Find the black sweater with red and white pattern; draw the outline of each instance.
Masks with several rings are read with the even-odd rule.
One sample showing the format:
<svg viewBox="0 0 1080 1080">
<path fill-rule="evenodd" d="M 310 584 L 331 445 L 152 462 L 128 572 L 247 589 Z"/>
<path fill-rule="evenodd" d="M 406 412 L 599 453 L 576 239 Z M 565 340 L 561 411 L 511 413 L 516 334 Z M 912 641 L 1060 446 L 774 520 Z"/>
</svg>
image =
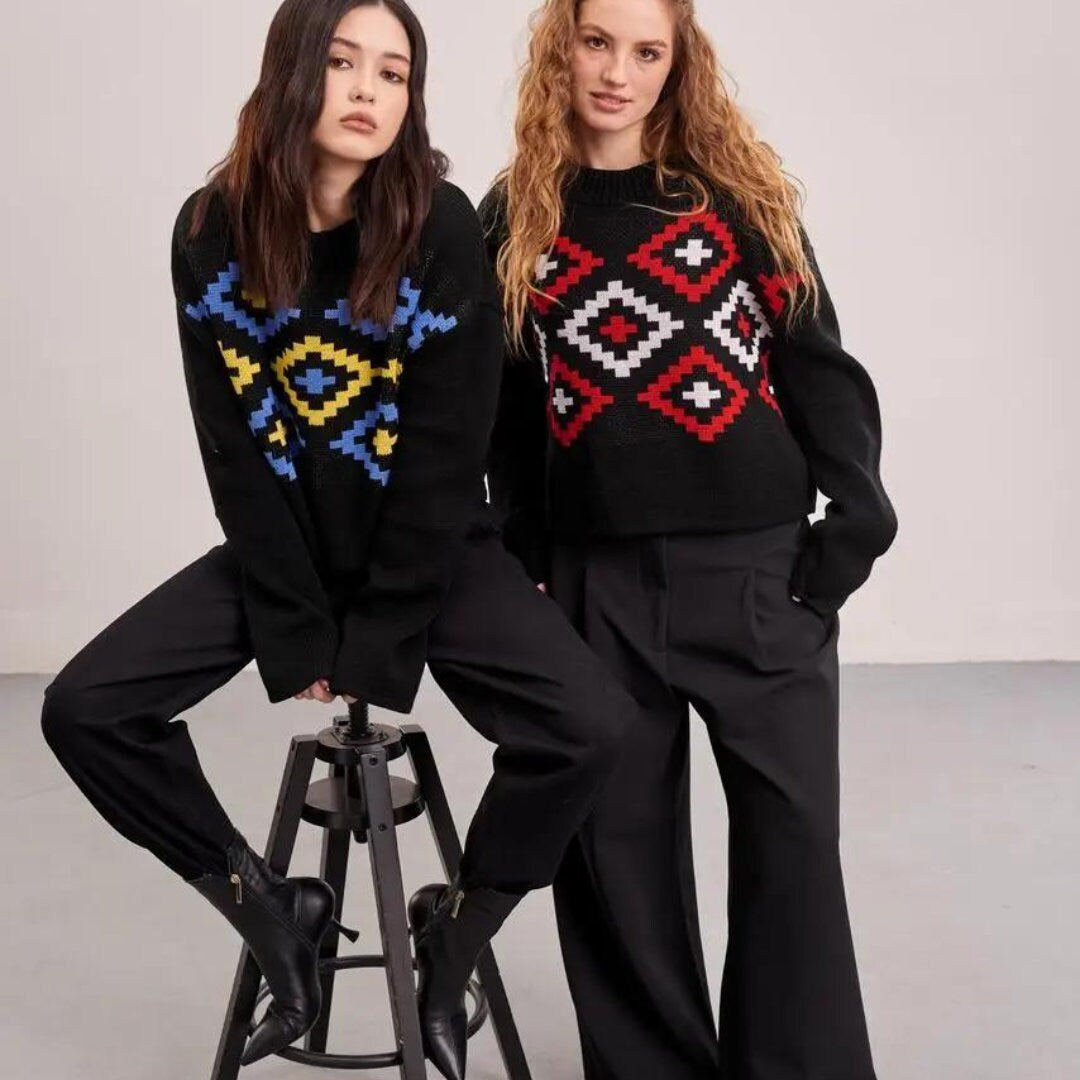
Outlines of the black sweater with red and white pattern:
<svg viewBox="0 0 1080 1080">
<path fill-rule="evenodd" d="M 525 357 L 508 354 L 489 462 L 489 482 L 493 500 L 505 516 L 504 537 L 538 581 L 544 579 L 551 539 L 744 530 L 792 521 L 813 512 L 818 488 L 830 499 L 824 518 L 814 524 L 792 580 L 792 592 L 821 611 L 835 611 L 868 576 L 874 560 L 890 546 L 896 531 L 896 517 L 879 475 L 881 436 L 877 396 L 867 371 L 842 348 L 835 313 L 808 240 L 803 239 L 821 290 L 819 314 L 805 313 L 791 327 L 781 315 L 789 298 L 760 234 L 747 225 L 730 195 L 718 191 L 706 212 L 685 214 L 693 204 L 688 194 L 666 197 L 657 188 L 652 163 L 625 170 L 579 169 L 565 191 L 563 223 L 551 251 L 537 259 L 535 282 L 547 296 L 532 298 Z M 505 191 L 496 185 L 480 205 L 491 260 L 506 237 Z"/>
</svg>

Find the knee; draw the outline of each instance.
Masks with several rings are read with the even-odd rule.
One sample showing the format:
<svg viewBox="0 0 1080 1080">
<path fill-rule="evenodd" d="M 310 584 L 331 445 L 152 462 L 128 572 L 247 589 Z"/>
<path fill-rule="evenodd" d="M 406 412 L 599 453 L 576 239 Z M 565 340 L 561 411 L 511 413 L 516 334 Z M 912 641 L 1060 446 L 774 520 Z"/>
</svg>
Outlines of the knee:
<svg viewBox="0 0 1080 1080">
<path fill-rule="evenodd" d="M 580 714 L 580 730 L 584 733 L 582 751 L 582 757 L 586 767 L 599 773 L 606 773 L 613 768 L 626 746 L 628 733 L 632 728 L 638 705 L 628 692 L 617 686 L 613 685 L 591 693 Z"/>
<path fill-rule="evenodd" d="M 41 729 L 45 741 L 57 756 L 62 756 L 64 749 L 71 744 L 78 731 L 80 711 L 78 689 L 58 677 L 45 688 L 41 714 Z"/>
</svg>

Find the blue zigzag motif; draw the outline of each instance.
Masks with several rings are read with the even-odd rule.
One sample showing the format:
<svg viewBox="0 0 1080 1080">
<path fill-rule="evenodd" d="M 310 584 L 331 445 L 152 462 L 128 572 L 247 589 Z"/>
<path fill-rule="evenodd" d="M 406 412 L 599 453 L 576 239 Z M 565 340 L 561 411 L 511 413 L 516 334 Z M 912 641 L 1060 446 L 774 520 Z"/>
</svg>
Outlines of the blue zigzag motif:
<svg viewBox="0 0 1080 1080">
<path fill-rule="evenodd" d="M 401 279 L 399 286 L 399 297 L 401 302 L 395 310 L 392 320 L 388 326 L 380 326 L 368 318 L 357 322 L 352 321 L 349 303 L 346 299 L 338 300 L 336 306 L 324 311 L 324 317 L 340 325 L 369 337 L 378 342 L 384 342 L 394 329 L 408 324 L 418 306 L 420 294 L 419 290 L 412 287 L 410 278 L 406 276 Z"/>
<path fill-rule="evenodd" d="M 456 317 L 433 313 L 426 310 L 417 314 L 412 324 L 412 333 L 408 340 L 408 346 L 411 351 L 416 351 L 431 334 L 446 332 L 454 328 L 458 321 Z"/>
<path fill-rule="evenodd" d="M 249 427 L 254 435 L 269 428 L 272 422 L 279 417 L 283 417 L 286 431 L 286 441 L 281 454 L 268 449 L 263 449 L 264 456 L 277 475 L 295 481 L 297 477 L 297 472 L 293 463 L 296 455 L 296 448 L 291 444 L 294 436 L 302 448 L 306 443 L 294 421 L 291 412 L 275 392 L 273 387 L 268 387 L 259 408 L 252 411 L 248 418 Z"/>
<path fill-rule="evenodd" d="M 385 487 L 390 479 L 391 469 L 379 466 L 366 441 L 370 432 L 374 430 L 381 420 L 389 424 L 398 422 L 398 409 L 393 403 L 380 403 L 359 419 L 355 420 L 352 426 L 343 433 L 341 438 L 330 443 L 331 448 L 339 450 L 345 455 L 362 463 L 374 481 Z"/>
<path fill-rule="evenodd" d="M 285 325 L 301 316 L 300 308 L 282 308 L 261 322 L 228 297 L 234 294 L 242 279 L 239 263 L 230 262 L 227 269 L 218 273 L 216 281 L 208 285 L 199 303 L 195 305 L 187 304 L 185 310 L 195 321 L 201 321 L 211 314 L 217 314 L 227 322 L 246 332 L 261 344 L 266 344 L 267 340 Z"/>
</svg>

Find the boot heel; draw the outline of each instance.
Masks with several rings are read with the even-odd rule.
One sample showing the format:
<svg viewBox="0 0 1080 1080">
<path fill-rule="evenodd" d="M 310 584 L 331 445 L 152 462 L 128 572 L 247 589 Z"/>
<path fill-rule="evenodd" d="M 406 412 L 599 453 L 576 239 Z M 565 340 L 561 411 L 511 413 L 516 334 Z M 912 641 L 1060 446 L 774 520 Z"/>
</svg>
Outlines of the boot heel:
<svg viewBox="0 0 1080 1080">
<path fill-rule="evenodd" d="M 332 916 L 329 924 L 340 933 L 354 943 L 359 939 L 359 932 L 345 927 L 337 918 Z"/>
</svg>

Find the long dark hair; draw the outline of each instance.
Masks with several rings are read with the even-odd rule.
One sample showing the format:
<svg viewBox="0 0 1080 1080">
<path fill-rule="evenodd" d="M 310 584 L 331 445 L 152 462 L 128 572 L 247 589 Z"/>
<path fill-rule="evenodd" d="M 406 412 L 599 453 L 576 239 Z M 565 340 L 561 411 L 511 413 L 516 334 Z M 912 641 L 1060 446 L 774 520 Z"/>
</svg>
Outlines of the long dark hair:
<svg viewBox="0 0 1080 1080">
<path fill-rule="evenodd" d="M 410 43 L 409 105 L 400 133 L 386 153 L 370 162 L 351 192 L 360 227 L 356 266 L 349 290 L 353 316 L 388 325 L 396 307 L 399 279 L 417 245 L 437 181 L 447 173 L 448 159 L 429 144 L 424 97 L 427 63 L 426 35 L 406 0 L 285 0 L 275 15 L 268 32 L 258 84 L 240 112 L 236 137 L 226 157 L 214 167 L 193 215 L 191 235 L 200 232 L 209 201 L 217 193 L 223 197 L 246 289 L 263 296 L 273 309 L 294 304 L 309 270 L 307 196 L 313 162 L 311 135 L 323 108 L 326 65 L 332 36 L 343 15 L 359 6 L 384 6 L 402 23 Z"/>
</svg>

